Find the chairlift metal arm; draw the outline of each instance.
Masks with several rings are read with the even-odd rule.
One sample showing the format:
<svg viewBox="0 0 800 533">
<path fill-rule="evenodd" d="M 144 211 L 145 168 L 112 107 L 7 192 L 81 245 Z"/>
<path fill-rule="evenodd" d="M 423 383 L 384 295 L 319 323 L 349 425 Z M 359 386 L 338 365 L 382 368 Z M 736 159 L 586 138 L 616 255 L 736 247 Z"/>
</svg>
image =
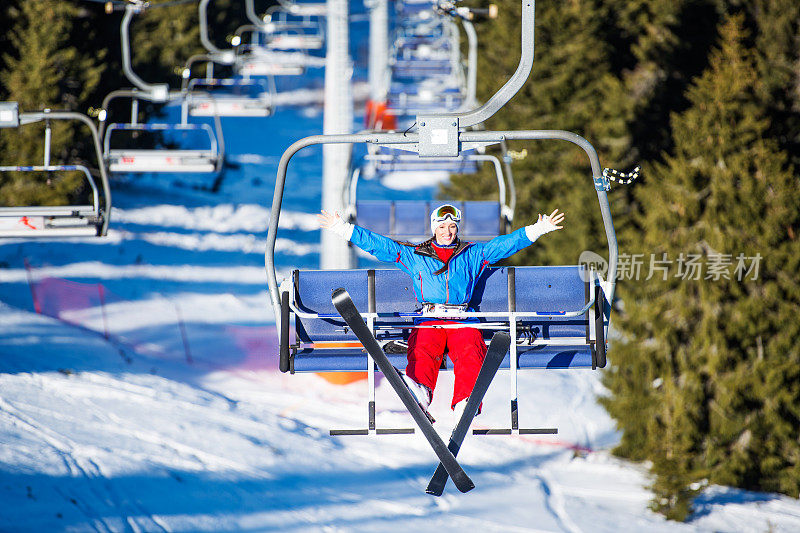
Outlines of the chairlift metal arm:
<svg viewBox="0 0 800 533">
<path fill-rule="evenodd" d="M 508 182 L 508 189 L 510 197 L 509 205 L 511 216 L 515 213 L 516 203 L 516 191 L 512 168 L 509 160 L 507 143 L 505 139 L 503 139 L 500 144 L 502 155 L 502 159 L 506 178 Z"/>
<path fill-rule="evenodd" d="M 477 51 L 478 46 L 477 35 L 473 24 L 469 21 L 462 18 L 461 21 L 468 39 L 467 77 L 467 95 L 465 103 L 466 106 L 473 106 L 477 105 Z"/>
<path fill-rule="evenodd" d="M 198 7 L 199 33 L 201 42 L 208 51 L 213 54 L 223 54 L 224 52 L 212 43 L 209 36 L 208 23 L 207 8 L 210 0 L 200 0 Z"/>
<path fill-rule="evenodd" d="M 255 25 L 260 27 L 264 27 L 264 21 L 260 19 L 255 11 L 254 0 L 245 0 L 246 14 L 248 19 Z"/>
<path fill-rule="evenodd" d="M 47 120 L 77 120 L 85 124 L 90 130 L 92 136 L 100 174 L 103 187 L 104 207 L 104 215 L 100 233 L 101 237 L 106 235 L 111 216 L 112 200 L 110 186 L 105 166 L 99 133 L 97 128 L 93 121 L 86 116 L 80 113 L 67 111 L 48 111 L 20 113 L 19 118 L 20 125 L 34 123 Z"/>
<path fill-rule="evenodd" d="M 534 58 L 534 26 L 535 0 L 522 0 L 521 35 L 521 54 L 520 61 L 516 70 L 509 80 L 483 105 L 475 109 L 465 112 L 437 114 L 428 116 L 447 117 L 457 117 L 461 128 L 467 128 L 486 121 L 507 103 L 524 85 L 532 70 Z"/>
<path fill-rule="evenodd" d="M 124 74 L 135 86 L 144 91 L 155 93 L 161 93 L 167 90 L 167 84 L 150 84 L 141 79 L 133 70 L 132 67 L 129 30 L 133 15 L 139 13 L 145 9 L 144 6 L 137 4 L 127 4 L 125 7 L 125 13 L 122 20 L 120 28 L 123 69 Z"/>
</svg>

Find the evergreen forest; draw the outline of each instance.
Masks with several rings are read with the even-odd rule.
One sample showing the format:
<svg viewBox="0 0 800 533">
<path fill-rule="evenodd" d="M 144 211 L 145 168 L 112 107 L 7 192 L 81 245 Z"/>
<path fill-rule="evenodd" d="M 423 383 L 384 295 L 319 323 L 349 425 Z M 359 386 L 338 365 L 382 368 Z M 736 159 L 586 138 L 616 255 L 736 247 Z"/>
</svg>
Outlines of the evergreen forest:
<svg viewBox="0 0 800 533">
<path fill-rule="evenodd" d="M 684 520 L 692 513 L 692 500 L 708 483 L 800 496 L 800 197 L 800 2 L 794 0 L 542 0 L 536 3 L 535 60 L 531 79 L 506 107 L 486 123 L 488 129 L 563 129 L 581 134 L 595 146 L 604 165 L 624 171 L 641 166 L 641 176 L 629 186 L 612 183 L 610 198 L 620 252 L 614 301 L 608 367 L 603 373 L 607 394 L 600 401 L 617 422 L 621 438 L 614 454 L 647 465 L 652 474 L 653 508 L 673 520 Z M 24 112 L 49 108 L 95 115 L 108 91 L 131 85 L 122 75 L 119 41 L 120 11 L 107 12 L 104 2 L 69 0 L 5 0 L 0 7 L 0 101 L 17 101 Z M 607 256 L 605 235 L 585 154 L 566 142 L 548 141 L 510 146 L 517 189 L 516 228 L 558 208 L 567 213 L 567 228 L 513 258 L 515 264 L 575 264 L 585 249 Z M 180 87 L 180 65 L 202 48 L 197 32 L 197 2 L 163 0 L 137 20 L 132 33 L 135 69 L 144 78 Z M 515 71 L 519 55 L 519 2 L 512 0 L 469 0 L 472 7 L 499 6 L 499 17 L 479 23 L 479 98 L 486 101 Z M 43 175 L 36 181 L 0 177 L 1 205 L 57 202 L 65 195 L 86 195 L 69 176 L 54 184 Z M 0 131 L 1 164 L 40 164 L 43 125 Z M 96 166 L 88 134 L 79 127 L 54 125 L 52 152 L 54 161 L 84 161 Z M 242 0 L 216 0 L 210 12 L 213 39 L 223 48 L 245 16 Z M 494 175 L 455 175 L 441 194 L 459 199 L 486 199 L 497 193 Z"/>
</svg>

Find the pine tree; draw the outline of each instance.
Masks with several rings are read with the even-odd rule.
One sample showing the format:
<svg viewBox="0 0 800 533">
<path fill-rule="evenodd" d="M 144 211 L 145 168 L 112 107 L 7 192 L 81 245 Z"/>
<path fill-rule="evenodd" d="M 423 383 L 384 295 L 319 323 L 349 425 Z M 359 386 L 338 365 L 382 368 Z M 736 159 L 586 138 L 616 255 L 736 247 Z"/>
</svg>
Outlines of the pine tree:
<svg viewBox="0 0 800 533">
<path fill-rule="evenodd" d="M 39 0 L 31 2 L 21 2 L 8 8 L 8 17 L 13 23 L 13 28 L 8 37 L 12 51 L 3 55 L 2 61 L 5 67 L 0 74 L 5 99 L 18 102 L 21 111 L 38 111 L 46 108 L 59 109 L 72 109 L 84 102 L 99 81 L 101 68 L 97 66 L 95 58 L 82 56 L 69 44 L 75 29 L 75 18 L 79 11 L 74 5 L 54 0 Z M 79 194 L 84 183 L 80 173 L 65 173 L 62 178 L 53 180 L 52 175 L 12 174 L 4 173 L 0 178 L 0 201 L 6 205 L 41 205 L 65 203 L 65 198 Z M 28 165 L 41 164 L 43 159 L 44 127 L 41 123 L 0 132 L 0 147 L 6 164 Z M 85 126 L 54 121 L 52 125 L 52 163 L 74 161 L 86 152 L 82 148 L 87 145 Z"/>
<path fill-rule="evenodd" d="M 771 126 L 768 132 L 792 158 L 793 164 L 800 165 L 800 66 L 800 3 L 793 0 L 757 0 L 751 4 L 751 15 L 756 34 L 755 39 L 756 64 L 760 82 L 759 95 L 771 120 Z"/>
<path fill-rule="evenodd" d="M 170 83 L 174 88 L 180 85 L 179 77 L 186 62 L 192 55 L 204 53 L 199 35 L 197 3 L 193 2 L 159 7 L 159 3 L 155 3 L 142 14 L 134 18 L 131 25 L 131 46 L 133 55 L 134 71 L 149 83 Z M 161 4 L 172 4 L 168 1 Z"/>
<path fill-rule="evenodd" d="M 800 359 L 800 329 L 795 318 L 800 310 L 800 293 L 794 281 L 800 262 L 798 178 L 777 143 L 767 137 L 770 125 L 760 99 L 756 61 L 748 48 L 742 16 L 729 17 L 720 28 L 720 46 L 710 55 L 709 66 L 686 93 L 691 107 L 672 117 L 674 154 L 650 166 L 651 181 L 635 195 L 641 207 L 641 253 L 678 260 L 680 269 L 672 269 L 664 280 L 661 275 L 619 286 L 626 307 L 619 325 L 627 341 L 614 344 L 611 370 L 604 376 L 611 395 L 602 401 L 624 433 L 616 453 L 635 459 L 650 459 L 655 477 L 653 507 L 674 519 L 684 519 L 690 511 L 691 499 L 704 480 L 757 490 L 775 490 L 798 497 L 800 460 L 800 396 L 798 366 Z M 686 277 L 690 263 L 685 261 L 692 254 L 705 260 L 704 276 L 696 280 Z M 738 268 L 758 266 L 758 273 Z"/>
</svg>

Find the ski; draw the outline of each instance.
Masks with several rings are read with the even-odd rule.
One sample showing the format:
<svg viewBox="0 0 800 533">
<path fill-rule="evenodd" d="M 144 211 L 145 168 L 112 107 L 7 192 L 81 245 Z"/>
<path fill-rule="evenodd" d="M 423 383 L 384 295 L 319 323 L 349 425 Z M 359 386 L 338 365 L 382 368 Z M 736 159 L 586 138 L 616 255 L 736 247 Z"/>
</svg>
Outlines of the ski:
<svg viewBox="0 0 800 533">
<path fill-rule="evenodd" d="M 364 321 L 346 290 L 340 288 L 333 292 L 332 301 L 336 309 L 357 337 L 403 402 L 406 408 L 440 460 L 442 466 L 453 480 L 457 488 L 462 492 L 467 492 L 474 488 L 474 484 L 456 460 L 453 454 L 433 427 L 415 398 L 395 369 Z"/>
<path fill-rule="evenodd" d="M 485 395 L 499 368 L 510 346 L 510 335 L 506 332 L 496 332 L 492 338 L 472 392 L 469 397 L 463 413 L 452 432 L 448 447 L 454 456 L 457 454 L 464 439 Z M 442 496 L 448 477 L 448 472 L 442 463 L 440 463 L 427 486 L 426 493 L 437 496 Z"/>
</svg>

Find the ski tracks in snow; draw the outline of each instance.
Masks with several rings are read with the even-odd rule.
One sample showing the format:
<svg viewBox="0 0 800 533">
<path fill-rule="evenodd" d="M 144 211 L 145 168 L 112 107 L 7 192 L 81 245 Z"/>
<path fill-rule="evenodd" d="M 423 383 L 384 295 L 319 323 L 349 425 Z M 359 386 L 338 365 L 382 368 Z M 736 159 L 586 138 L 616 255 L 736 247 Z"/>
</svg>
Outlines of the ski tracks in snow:
<svg viewBox="0 0 800 533">
<path fill-rule="evenodd" d="M 545 467 L 538 470 L 536 477 L 540 481 L 545 498 L 546 506 L 564 531 L 571 533 L 582 533 L 582 531 L 578 526 L 571 518 L 565 506 L 565 498 L 560 486 L 548 473 Z"/>
<path fill-rule="evenodd" d="M 38 424 L 7 401 L 0 398 L 0 412 L 16 426 L 27 431 L 47 445 L 57 454 L 72 477 L 81 477 L 88 482 L 89 491 L 78 494 L 73 494 L 57 487 L 55 489 L 63 498 L 71 503 L 84 514 L 94 530 L 100 532 L 114 532 L 119 530 L 117 524 L 111 523 L 104 511 L 110 510 L 119 514 L 119 518 L 131 531 L 171 531 L 164 523 L 124 495 L 119 493 L 105 475 L 100 465 L 90 457 L 95 448 L 77 444 L 66 436 L 51 429 Z M 81 496 L 90 492 L 94 496 L 93 501 Z M 102 483 L 96 484 L 99 479 Z"/>
</svg>

